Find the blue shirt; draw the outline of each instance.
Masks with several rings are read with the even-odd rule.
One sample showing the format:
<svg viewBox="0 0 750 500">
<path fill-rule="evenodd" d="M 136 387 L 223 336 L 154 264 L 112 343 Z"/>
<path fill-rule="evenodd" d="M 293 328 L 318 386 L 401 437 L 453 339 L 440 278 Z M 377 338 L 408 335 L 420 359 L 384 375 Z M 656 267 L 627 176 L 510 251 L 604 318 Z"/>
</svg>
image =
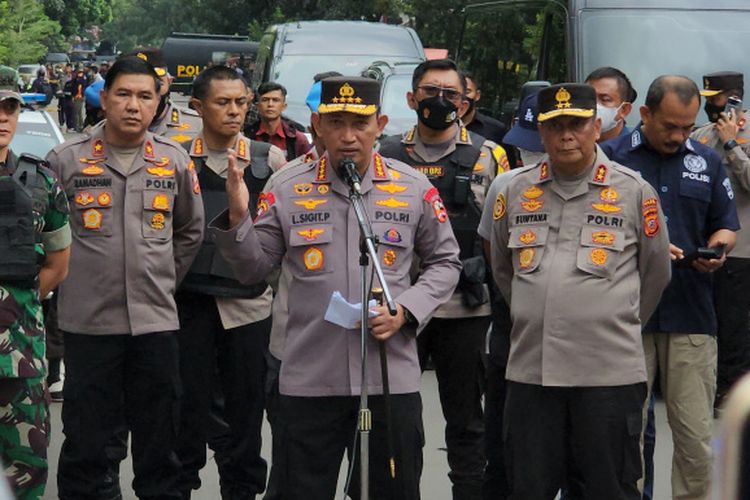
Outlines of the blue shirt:
<svg viewBox="0 0 750 500">
<path fill-rule="evenodd" d="M 711 149 L 688 139 L 674 155 L 663 156 L 648 145 L 639 125 L 630 134 L 620 136 L 604 143 L 601 147 L 609 158 L 639 172 L 645 180 L 651 184 L 659 195 L 667 224 L 671 243 L 681 248 L 686 256 L 695 252 L 698 247 L 706 246 L 709 238 L 716 230 L 725 229 L 736 231 L 740 228 L 730 182 L 727 177 L 718 154 Z M 713 274 L 701 273 L 692 268 L 681 268 L 673 266 L 671 282 L 663 294 L 658 308 L 644 328 L 645 333 L 662 332 L 715 334 L 717 326 L 713 300 Z"/>
</svg>

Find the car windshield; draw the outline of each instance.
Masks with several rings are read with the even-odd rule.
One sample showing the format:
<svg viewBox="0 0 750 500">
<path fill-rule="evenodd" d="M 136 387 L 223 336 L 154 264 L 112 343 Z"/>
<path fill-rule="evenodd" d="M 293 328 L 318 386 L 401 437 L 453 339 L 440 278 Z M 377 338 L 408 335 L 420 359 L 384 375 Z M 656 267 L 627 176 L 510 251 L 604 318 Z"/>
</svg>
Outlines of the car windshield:
<svg viewBox="0 0 750 500">
<path fill-rule="evenodd" d="M 61 136 L 51 123 L 46 120 L 42 112 L 36 111 L 23 111 L 19 119 L 16 132 L 10 146 L 11 150 L 18 155 L 25 153 L 31 154 L 39 157 L 44 158 L 51 149 L 58 145 L 61 141 Z"/>
<path fill-rule="evenodd" d="M 382 113 L 388 116 L 389 121 L 384 130 L 384 135 L 392 135 L 401 134 L 412 127 L 416 122 L 416 113 L 407 105 L 406 98 L 407 92 L 411 91 L 411 86 L 412 74 L 398 74 L 388 77 L 384 82 L 381 106 Z"/>
<path fill-rule="evenodd" d="M 304 125 L 308 125 L 310 112 L 304 102 L 313 83 L 313 76 L 322 72 L 335 71 L 348 76 L 357 76 L 374 61 L 373 56 L 357 55 L 296 56 L 285 55 L 276 67 L 271 79 L 285 86 L 288 92 L 287 97 L 288 107 L 284 115 Z M 404 60 L 413 61 L 414 57 L 409 58 L 390 58 L 394 62 Z"/>
<path fill-rule="evenodd" d="M 578 78 L 582 80 L 592 70 L 601 66 L 615 66 L 628 75 L 639 95 L 636 103 L 643 103 L 649 84 L 660 74 L 684 74 L 700 85 L 704 73 L 726 70 L 739 71 L 750 75 L 750 61 L 737 56 L 737 48 L 743 46 L 750 37 L 750 13 L 729 10 L 721 11 L 638 9 L 626 9 L 608 10 L 582 11 L 579 31 L 581 52 Z M 638 111 L 630 114 L 629 125 L 635 125 L 639 120 Z M 706 116 L 701 113 L 698 122 L 705 120 Z"/>
</svg>

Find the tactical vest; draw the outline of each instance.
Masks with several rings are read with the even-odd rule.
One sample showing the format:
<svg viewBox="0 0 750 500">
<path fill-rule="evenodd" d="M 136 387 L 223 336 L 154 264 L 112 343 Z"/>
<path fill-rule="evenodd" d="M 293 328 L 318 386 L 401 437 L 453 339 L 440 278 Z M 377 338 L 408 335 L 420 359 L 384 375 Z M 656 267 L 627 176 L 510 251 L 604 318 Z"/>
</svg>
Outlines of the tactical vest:
<svg viewBox="0 0 750 500">
<path fill-rule="evenodd" d="M 202 157 L 195 157 L 194 161 L 201 189 L 205 213 L 206 228 L 201 248 L 181 286 L 185 290 L 216 296 L 244 298 L 254 298 L 260 296 L 267 288 L 266 281 L 253 285 L 244 285 L 237 281 L 229 265 L 223 258 L 209 237 L 208 224 L 228 207 L 228 197 L 226 193 L 226 180 L 207 167 Z M 272 172 L 267 162 L 270 145 L 262 142 L 252 141 L 250 147 L 251 164 L 244 172 L 244 179 L 250 194 L 250 210 L 257 205 L 258 198 Z M 189 150 L 190 142 L 184 145 Z"/>
<path fill-rule="evenodd" d="M 45 189 L 43 179 L 39 179 L 38 166 L 44 163 L 42 159 L 29 155 L 22 155 L 16 162 L 15 172 L 8 175 L 0 175 L 0 283 L 6 284 L 22 288 L 35 288 L 40 267 L 43 257 L 36 252 L 35 245 L 42 242 L 41 232 L 34 229 L 34 211 L 43 217 L 47 207 L 47 193 Z M 13 160 L 9 155 L 8 161 L 12 166 Z"/>
<path fill-rule="evenodd" d="M 474 166 L 480 157 L 480 148 L 473 144 L 484 142 L 482 137 L 470 132 L 469 133 L 472 144 L 458 144 L 451 154 L 434 162 L 416 162 L 408 153 L 399 136 L 392 136 L 382 140 L 379 152 L 383 157 L 396 159 L 426 173 L 431 182 L 438 190 L 448 213 L 451 225 L 459 245 L 461 260 L 481 253 L 477 240 L 477 230 L 481 217 L 481 209 L 478 205 L 471 187 Z M 435 173 L 429 176 L 430 170 Z"/>
</svg>

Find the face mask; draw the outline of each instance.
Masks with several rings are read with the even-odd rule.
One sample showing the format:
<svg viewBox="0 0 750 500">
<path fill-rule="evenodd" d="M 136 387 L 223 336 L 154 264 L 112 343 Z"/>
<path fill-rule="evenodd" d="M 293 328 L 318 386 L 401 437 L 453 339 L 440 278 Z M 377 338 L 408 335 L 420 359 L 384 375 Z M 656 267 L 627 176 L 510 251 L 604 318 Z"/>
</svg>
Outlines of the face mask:
<svg viewBox="0 0 750 500">
<path fill-rule="evenodd" d="M 438 96 L 424 99 L 418 102 L 418 108 L 417 112 L 419 121 L 429 128 L 436 130 L 444 130 L 451 126 L 457 119 L 457 107 L 442 96 Z"/>
<path fill-rule="evenodd" d="M 166 94 L 160 98 L 160 101 L 156 111 L 154 117 L 155 120 L 159 118 L 164 110 L 167 106 L 169 103 L 169 93 Z"/>
<path fill-rule="evenodd" d="M 535 165 L 545 156 L 545 152 L 536 152 L 520 148 L 518 148 L 520 153 L 522 162 L 524 166 L 528 166 Z"/>
<path fill-rule="evenodd" d="M 607 107 L 597 103 L 597 115 L 601 120 L 601 133 L 605 133 L 615 128 L 618 124 L 620 120 L 616 119 L 616 115 L 624 103 L 621 103 L 621 105 L 615 108 Z"/>
<path fill-rule="evenodd" d="M 720 106 L 717 106 L 707 100 L 704 106 L 704 110 L 706 113 L 710 122 L 716 123 L 718 121 L 720 113 L 724 111 L 724 107 Z"/>
</svg>

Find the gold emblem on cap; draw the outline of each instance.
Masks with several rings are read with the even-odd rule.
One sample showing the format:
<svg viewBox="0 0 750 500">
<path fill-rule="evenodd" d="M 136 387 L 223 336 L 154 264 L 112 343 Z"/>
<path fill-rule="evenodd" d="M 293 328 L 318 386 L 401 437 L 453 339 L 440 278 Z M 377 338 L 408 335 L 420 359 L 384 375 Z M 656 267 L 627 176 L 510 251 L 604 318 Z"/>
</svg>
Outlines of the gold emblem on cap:
<svg viewBox="0 0 750 500">
<path fill-rule="evenodd" d="M 353 87 L 347 82 L 340 87 L 339 91 L 339 95 L 346 98 L 355 96 L 355 91 Z"/>
<path fill-rule="evenodd" d="M 142 52 L 140 52 L 136 54 L 136 58 L 137 57 L 145 61 L 148 61 L 148 59 L 147 55 Z"/>
<path fill-rule="evenodd" d="M 563 86 L 555 93 L 555 98 L 557 101 L 556 108 L 561 109 L 566 108 L 570 108 L 571 106 L 570 100 L 572 96 Z"/>
</svg>

